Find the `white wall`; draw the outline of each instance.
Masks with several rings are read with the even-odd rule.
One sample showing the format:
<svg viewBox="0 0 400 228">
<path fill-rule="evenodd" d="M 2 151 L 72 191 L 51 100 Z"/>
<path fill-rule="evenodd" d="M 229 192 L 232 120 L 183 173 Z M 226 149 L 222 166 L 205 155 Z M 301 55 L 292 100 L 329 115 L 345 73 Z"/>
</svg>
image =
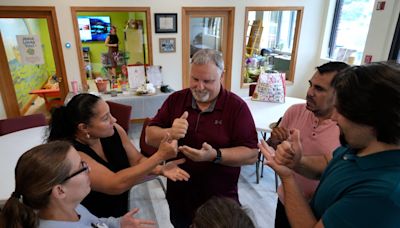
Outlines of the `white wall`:
<svg viewBox="0 0 400 228">
<path fill-rule="evenodd" d="M 400 1 L 396 0 L 387 0 L 385 6 L 385 10 L 381 11 L 374 10 L 371 21 L 370 28 L 366 42 L 366 45 L 364 51 L 364 55 L 372 55 L 372 61 L 380 61 L 387 60 L 390 50 L 395 30 L 396 24 L 398 20 L 400 12 Z"/>
<path fill-rule="evenodd" d="M 98 6 L 121 7 L 127 6 L 136 7 L 151 7 L 151 16 L 153 55 L 153 64 L 163 66 L 164 82 L 177 90 L 182 88 L 182 78 L 181 11 L 182 7 L 220 6 L 235 7 L 235 15 L 232 64 L 232 91 L 242 96 L 247 96 L 248 89 L 240 89 L 240 79 L 242 52 L 245 11 L 245 6 L 304 6 L 304 12 L 298 50 L 297 64 L 295 72 L 295 80 L 293 85 L 288 85 L 287 96 L 304 97 L 308 86 L 307 81 L 313 73 L 315 67 L 321 63 L 320 54 L 323 42 L 322 37 L 325 31 L 325 24 L 330 25 L 327 15 L 332 5 L 329 1 L 311 0 L 242 0 L 238 1 L 226 0 L 148 0 L 144 1 L 128 0 L 84 0 L 2 0 L 0 5 L 17 6 L 55 6 L 59 27 L 68 81 L 75 80 L 80 80 L 80 74 L 70 8 L 72 6 Z M 367 42 L 366 52 L 374 56 L 373 60 L 385 60 L 388 55 L 395 25 L 400 11 L 399 7 L 400 3 L 395 0 L 387 0 L 385 11 L 374 12 L 372 25 Z M 154 13 L 178 13 L 178 34 L 154 34 Z M 158 39 L 163 37 L 175 37 L 177 42 L 176 53 L 159 54 Z M 0 100 L 0 118 L 6 118 L 2 102 Z M 73 46 L 68 49 L 63 45 L 69 41 Z"/>
</svg>

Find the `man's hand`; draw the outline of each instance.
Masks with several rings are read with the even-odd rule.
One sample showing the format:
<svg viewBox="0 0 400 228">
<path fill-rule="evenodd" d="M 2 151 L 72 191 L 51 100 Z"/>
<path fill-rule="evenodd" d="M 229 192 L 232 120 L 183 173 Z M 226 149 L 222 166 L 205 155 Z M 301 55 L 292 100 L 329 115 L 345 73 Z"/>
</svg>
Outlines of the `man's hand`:
<svg viewBox="0 0 400 228">
<path fill-rule="evenodd" d="M 187 132 L 188 126 L 189 125 L 187 120 L 188 114 L 188 113 L 189 112 L 185 111 L 180 118 L 176 118 L 173 122 L 172 126 L 169 131 L 170 134 L 173 140 L 174 139 L 179 140 L 179 139 L 184 138 Z"/>
<path fill-rule="evenodd" d="M 204 161 L 211 161 L 215 158 L 217 153 L 215 149 L 210 145 L 208 143 L 204 142 L 201 149 L 196 149 L 186 146 L 180 146 L 178 149 L 186 156 L 190 159 L 197 162 Z"/>
<path fill-rule="evenodd" d="M 283 141 L 279 146 L 278 144 L 275 155 L 275 160 L 276 160 L 278 164 L 284 165 L 292 169 L 295 169 L 300 163 L 300 162 L 302 155 L 302 147 L 300 139 L 300 134 L 299 130 L 295 129 L 294 129 L 290 131 L 290 136 L 287 141 Z"/>
<path fill-rule="evenodd" d="M 172 161 L 171 161 L 167 163 L 162 167 L 161 174 L 169 179 L 173 181 L 188 181 L 190 177 L 190 175 L 184 170 L 177 166 L 180 164 L 184 163 L 186 161 L 184 158 L 176 160 Z"/>
<path fill-rule="evenodd" d="M 269 145 L 276 149 L 277 145 L 278 145 L 285 140 L 287 140 L 290 134 L 288 129 L 281 127 L 274 127 L 272 130 L 271 135 L 268 141 Z"/>
<path fill-rule="evenodd" d="M 263 140 L 260 140 L 260 142 L 258 146 L 261 152 L 262 152 L 266 159 L 265 164 L 266 164 L 272 168 L 280 177 L 283 181 L 286 178 L 292 178 L 293 176 L 293 171 L 289 168 L 286 166 L 279 163 L 278 162 L 276 158 L 276 153 L 274 149 L 270 146 Z"/>
</svg>

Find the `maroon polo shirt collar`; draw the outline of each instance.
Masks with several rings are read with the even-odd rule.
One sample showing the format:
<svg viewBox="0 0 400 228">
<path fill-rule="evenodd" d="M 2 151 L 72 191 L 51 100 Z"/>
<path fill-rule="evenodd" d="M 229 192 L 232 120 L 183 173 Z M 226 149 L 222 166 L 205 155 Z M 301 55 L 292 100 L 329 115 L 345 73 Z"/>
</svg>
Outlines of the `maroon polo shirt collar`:
<svg viewBox="0 0 400 228">
<path fill-rule="evenodd" d="M 214 110 L 222 110 L 224 106 L 225 101 L 227 96 L 227 92 L 221 85 L 220 87 L 220 91 L 216 99 L 213 100 L 208 109 L 203 112 L 211 112 Z M 190 97 L 189 95 L 185 102 L 185 107 L 190 107 L 193 109 L 199 109 L 197 105 L 196 101 L 192 95 L 192 94 L 189 88 Z"/>
</svg>

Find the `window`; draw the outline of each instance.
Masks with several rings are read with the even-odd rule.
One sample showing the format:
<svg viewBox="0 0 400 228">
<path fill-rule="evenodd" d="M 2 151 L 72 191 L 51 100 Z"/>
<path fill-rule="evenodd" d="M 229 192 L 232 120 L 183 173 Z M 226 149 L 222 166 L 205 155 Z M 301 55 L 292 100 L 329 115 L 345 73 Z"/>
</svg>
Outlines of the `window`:
<svg viewBox="0 0 400 228">
<path fill-rule="evenodd" d="M 287 81 L 294 82 L 295 67 L 297 56 L 297 50 L 298 44 L 303 11 L 303 7 L 246 7 L 246 12 L 245 21 L 247 25 L 244 32 L 245 36 L 243 47 L 241 87 L 247 87 L 249 83 L 256 83 L 260 74 L 266 72 L 274 72 L 284 74 Z"/>
<path fill-rule="evenodd" d="M 328 57 L 335 60 L 348 62 L 352 64 L 360 64 L 362 58 L 372 13 L 375 0 L 337 0 L 329 44 L 329 49 Z"/>
<path fill-rule="evenodd" d="M 399 64 L 400 64 L 400 16 L 397 22 L 396 28 L 392 43 L 391 48 L 389 54 L 389 58 L 388 58 L 391 62 L 395 62 Z"/>
<path fill-rule="evenodd" d="M 292 49 L 293 41 L 294 36 L 293 36 L 296 23 L 296 11 L 266 11 L 262 12 L 254 11 L 250 11 L 248 14 L 248 20 L 253 22 L 257 20 L 258 17 L 261 17 L 263 25 L 270 25 L 266 29 L 262 30 L 262 34 L 259 46 L 262 47 L 268 47 L 276 49 L 284 53 L 291 53 Z M 250 35 L 250 30 L 249 30 L 246 38 L 248 42 Z"/>
</svg>

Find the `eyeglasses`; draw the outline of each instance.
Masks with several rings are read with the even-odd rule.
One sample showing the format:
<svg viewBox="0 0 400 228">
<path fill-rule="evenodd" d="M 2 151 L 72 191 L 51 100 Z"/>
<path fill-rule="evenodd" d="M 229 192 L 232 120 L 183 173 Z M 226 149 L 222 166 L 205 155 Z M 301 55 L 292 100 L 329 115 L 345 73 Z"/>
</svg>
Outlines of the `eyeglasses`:
<svg viewBox="0 0 400 228">
<path fill-rule="evenodd" d="M 89 168 L 88 164 L 84 161 L 81 161 L 81 164 L 82 168 L 75 172 L 70 175 L 63 180 L 62 183 L 66 182 L 66 181 L 75 176 L 83 172 L 89 172 Z"/>
</svg>

